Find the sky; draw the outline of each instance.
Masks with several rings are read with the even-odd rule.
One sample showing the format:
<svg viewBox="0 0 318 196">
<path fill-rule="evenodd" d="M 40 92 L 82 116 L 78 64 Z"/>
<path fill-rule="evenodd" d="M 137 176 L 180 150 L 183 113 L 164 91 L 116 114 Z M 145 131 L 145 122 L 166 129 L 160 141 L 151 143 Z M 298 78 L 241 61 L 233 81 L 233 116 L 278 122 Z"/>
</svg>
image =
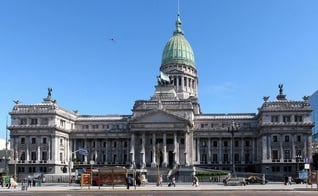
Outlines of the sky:
<svg viewBox="0 0 318 196">
<path fill-rule="evenodd" d="M 0 138 L 6 138 L 6 123 L 10 124 L 10 117 L 9 113 L 14 105 L 13 100 L 19 100 L 24 104 L 40 104 L 47 95 L 49 87 L 53 89 L 52 96 L 60 106 L 71 111 L 78 110 L 80 114 L 91 115 L 122 114 L 129 115 L 136 100 L 147 100 L 155 93 L 156 77 L 159 73 L 163 48 L 171 37 L 174 30 L 178 11 L 178 0 L 172 0 L 0 0 Z M 284 92 L 289 100 L 302 100 L 303 96 L 313 94 L 318 88 L 318 0 L 180 0 L 179 9 L 183 31 L 194 52 L 199 81 L 198 92 L 202 113 L 256 113 L 263 102 L 263 96 L 270 96 L 270 101 L 274 101 L 279 92 L 278 85 L 283 84 Z"/>
</svg>

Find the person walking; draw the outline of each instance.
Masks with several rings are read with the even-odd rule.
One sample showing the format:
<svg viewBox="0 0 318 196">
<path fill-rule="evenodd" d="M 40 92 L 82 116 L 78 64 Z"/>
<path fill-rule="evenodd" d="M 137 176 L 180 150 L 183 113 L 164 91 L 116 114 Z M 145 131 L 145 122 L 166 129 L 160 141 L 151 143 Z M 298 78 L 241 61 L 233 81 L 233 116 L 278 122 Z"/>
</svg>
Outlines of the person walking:
<svg viewBox="0 0 318 196">
<path fill-rule="evenodd" d="M 132 181 L 130 176 L 128 174 L 126 177 L 126 181 L 127 189 L 130 189 L 130 185 L 132 185 Z"/>
<path fill-rule="evenodd" d="M 159 186 L 162 186 L 163 179 L 161 174 L 160 176 L 159 179 Z"/>
<path fill-rule="evenodd" d="M 17 183 L 14 178 L 14 176 L 10 177 L 10 182 L 8 186 L 8 190 L 9 189 L 12 187 L 16 188 L 18 184 Z"/>
<path fill-rule="evenodd" d="M 199 180 L 197 176 L 193 175 L 193 182 L 192 186 L 196 186 L 196 188 L 199 184 Z"/>
<path fill-rule="evenodd" d="M 176 182 L 175 177 L 172 177 L 172 178 L 171 182 L 174 187 L 176 186 Z"/>
</svg>

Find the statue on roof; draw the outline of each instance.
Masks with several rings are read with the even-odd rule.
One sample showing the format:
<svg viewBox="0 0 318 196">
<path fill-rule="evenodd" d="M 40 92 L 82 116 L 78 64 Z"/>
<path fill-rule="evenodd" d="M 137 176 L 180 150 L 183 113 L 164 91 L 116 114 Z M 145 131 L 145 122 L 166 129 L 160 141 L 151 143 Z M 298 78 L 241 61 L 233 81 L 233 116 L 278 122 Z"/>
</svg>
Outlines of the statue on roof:
<svg viewBox="0 0 318 196">
<path fill-rule="evenodd" d="M 279 89 L 279 94 L 282 95 L 283 93 L 283 84 L 280 84 L 278 85 Z"/>
<path fill-rule="evenodd" d="M 48 97 L 51 97 L 51 94 L 53 90 L 52 88 L 48 88 Z"/>
<path fill-rule="evenodd" d="M 168 75 L 167 75 L 162 72 L 161 71 L 159 76 L 157 76 L 158 83 L 160 86 L 164 86 L 170 84 L 172 84 L 172 80 L 170 79 Z"/>
</svg>

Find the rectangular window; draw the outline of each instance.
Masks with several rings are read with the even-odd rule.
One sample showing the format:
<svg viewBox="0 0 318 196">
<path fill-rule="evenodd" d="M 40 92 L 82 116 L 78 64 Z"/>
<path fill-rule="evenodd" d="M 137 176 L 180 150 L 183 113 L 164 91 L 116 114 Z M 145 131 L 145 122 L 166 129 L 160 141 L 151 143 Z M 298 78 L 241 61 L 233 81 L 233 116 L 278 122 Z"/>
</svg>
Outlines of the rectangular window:
<svg viewBox="0 0 318 196">
<path fill-rule="evenodd" d="M 26 125 L 27 123 L 27 119 L 26 118 L 22 118 L 20 121 L 20 125 Z"/>
<path fill-rule="evenodd" d="M 42 118 L 41 121 L 41 125 L 48 125 L 48 118 Z"/>
<path fill-rule="evenodd" d="M 61 127 L 65 127 L 65 120 L 60 120 L 60 125 Z"/>
<path fill-rule="evenodd" d="M 272 166 L 272 172 L 280 172 L 280 167 L 278 166 Z"/>
<path fill-rule="evenodd" d="M 224 147 L 227 147 L 228 146 L 228 142 L 226 141 L 224 141 Z"/>
<path fill-rule="evenodd" d="M 218 162 L 218 158 L 217 154 L 213 154 L 213 162 Z"/>
<path fill-rule="evenodd" d="M 277 136 L 273 136 L 272 139 L 273 142 L 278 142 L 278 137 Z"/>
<path fill-rule="evenodd" d="M 224 159 L 224 162 L 228 162 L 228 154 L 224 154 L 223 159 L 224 157 L 223 161 Z"/>
<path fill-rule="evenodd" d="M 285 136 L 285 142 L 289 142 L 289 136 Z"/>
<path fill-rule="evenodd" d="M 234 141 L 235 144 L 234 145 L 235 147 L 239 147 L 239 141 L 237 140 Z"/>
<path fill-rule="evenodd" d="M 301 136 L 299 135 L 297 135 L 297 142 L 301 142 Z"/>
<path fill-rule="evenodd" d="M 272 153 L 272 159 L 276 159 L 275 160 L 279 159 L 278 152 L 277 150 L 273 150 Z"/>
<path fill-rule="evenodd" d="M 275 122 L 273 123 L 278 122 L 279 122 L 279 116 L 278 115 L 274 115 L 272 116 L 271 117 L 271 122 Z"/>
<path fill-rule="evenodd" d="M 303 117 L 300 115 L 295 115 L 295 122 L 303 122 Z"/>
<path fill-rule="evenodd" d="M 288 123 L 286 122 L 291 122 L 291 116 L 287 115 L 283 116 L 283 122 Z"/>
<path fill-rule="evenodd" d="M 37 125 L 38 123 L 37 119 L 36 118 L 32 118 L 31 121 L 31 125 Z"/>
<path fill-rule="evenodd" d="M 42 153 L 42 159 L 40 160 L 47 160 L 47 153 L 48 152 L 44 151 Z"/>
<path fill-rule="evenodd" d="M 250 141 L 248 140 L 245 141 L 245 146 L 248 147 L 250 146 Z"/>
<path fill-rule="evenodd" d="M 207 155 L 205 154 L 201 154 L 201 162 L 202 164 L 206 164 L 207 162 Z"/>
<path fill-rule="evenodd" d="M 32 137 L 34 138 L 31 138 L 31 144 L 36 144 L 36 138 Z"/>
<path fill-rule="evenodd" d="M 173 144 L 173 139 L 167 139 L 167 144 Z"/>
<path fill-rule="evenodd" d="M 239 162 L 239 155 L 240 154 L 236 153 L 234 155 L 234 160 L 235 162 Z"/>
<path fill-rule="evenodd" d="M 284 150 L 284 159 L 291 159 L 290 152 L 290 150 Z"/>
<path fill-rule="evenodd" d="M 21 144 L 25 144 L 25 138 L 21 138 L 20 142 Z"/>
<path fill-rule="evenodd" d="M 213 141 L 213 147 L 217 147 L 217 141 Z"/>
<path fill-rule="evenodd" d="M 250 160 L 250 155 L 251 154 L 247 153 L 245 155 L 245 162 L 249 162 Z"/>
<path fill-rule="evenodd" d="M 35 161 L 36 159 L 37 161 L 36 153 L 37 152 L 33 151 L 31 153 L 31 160 Z"/>
<path fill-rule="evenodd" d="M 42 138 L 42 144 L 46 144 L 47 142 L 47 138 Z"/>
<path fill-rule="evenodd" d="M 20 159 L 20 160 L 24 161 L 26 159 L 25 154 L 25 152 L 21 152 Z"/>
</svg>

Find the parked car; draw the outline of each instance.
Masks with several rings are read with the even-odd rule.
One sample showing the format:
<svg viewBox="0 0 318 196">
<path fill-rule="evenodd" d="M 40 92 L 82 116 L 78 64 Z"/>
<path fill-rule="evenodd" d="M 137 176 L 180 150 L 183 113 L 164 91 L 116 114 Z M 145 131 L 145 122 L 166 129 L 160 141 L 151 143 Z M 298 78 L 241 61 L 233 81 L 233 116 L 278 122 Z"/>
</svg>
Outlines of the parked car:
<svg viewBox="0 0 318 196">
<path fill-rule="evenodd" d="M 248 184 L 263 184 L 263 179 L 261 177 L 255 176 L 249 176 L 249 177 L 245 179 L 247 185 Z M 265 179 L 265 184 L 269 183 L 267 182 L 269 181 Z"/>
</svg>

